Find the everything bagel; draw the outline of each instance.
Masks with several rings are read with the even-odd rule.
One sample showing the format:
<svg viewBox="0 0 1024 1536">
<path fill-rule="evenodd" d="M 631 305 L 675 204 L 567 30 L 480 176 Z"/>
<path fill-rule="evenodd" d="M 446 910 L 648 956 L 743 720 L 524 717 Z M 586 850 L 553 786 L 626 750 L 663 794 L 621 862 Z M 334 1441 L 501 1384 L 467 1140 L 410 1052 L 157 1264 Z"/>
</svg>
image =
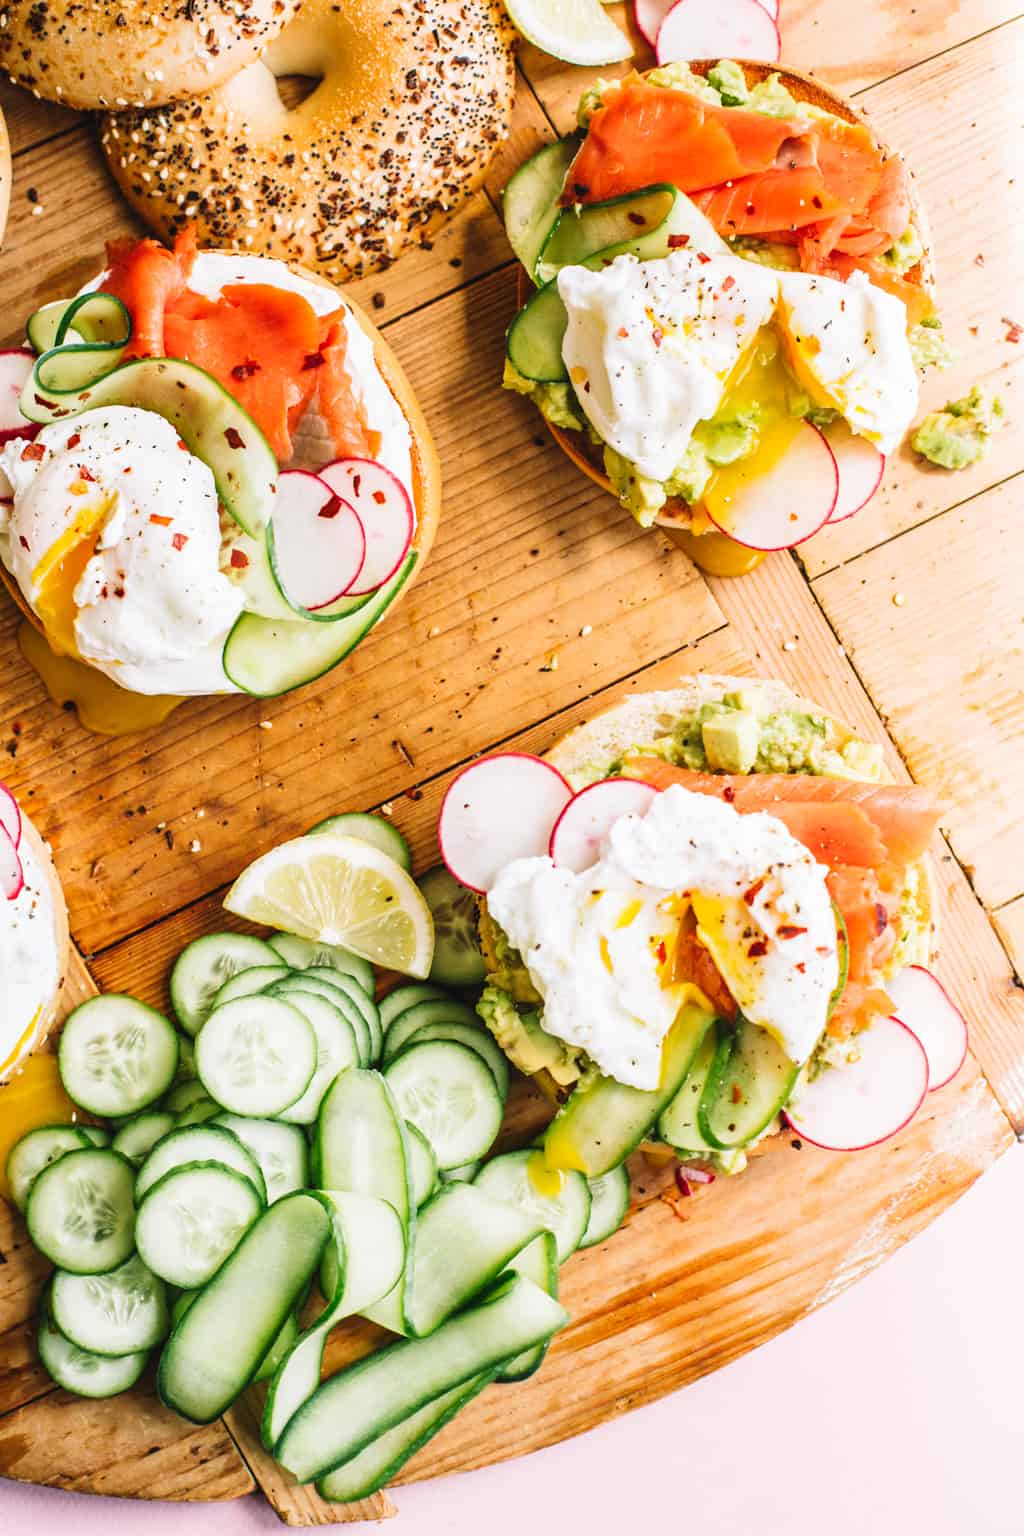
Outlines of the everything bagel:
<svg viewBox="0 0 1024 1536">
<path fill-rule="evenodd" d="M 513 35 L 500 0 L 440 0 L 437 5 L 396 8 L 390 0 L 356 0 L 342 8 L 326 0 L 307 0 L 300 13 L 257 62 L 205 95 L 156 112 L 111 113 L 103 121 L 101 140 L 113 175 L 133 208 L 165 239 L 194 221 L 202 244 L 277 256 L 338 282 L 383 268 L 457 210 L 478 187 L 495 148 L 506 133 L 514 86 Z M 278 77 L 310 76 L 320 83 L 300 105 L 288 110 L 277 91 Z"/>
<path fill-rule="evenodd" d="M 243 6 L 236 0 L 98 0 L 86 5 L 77 0 L 4 0 L 0 8 L 0 67 L 15 83 L 32 90 L 35 95 L 81 110 L 157 105 L 212 90 L 252 62 L 290 20 L 300 0 L 251 0 Z"/>
</svg>

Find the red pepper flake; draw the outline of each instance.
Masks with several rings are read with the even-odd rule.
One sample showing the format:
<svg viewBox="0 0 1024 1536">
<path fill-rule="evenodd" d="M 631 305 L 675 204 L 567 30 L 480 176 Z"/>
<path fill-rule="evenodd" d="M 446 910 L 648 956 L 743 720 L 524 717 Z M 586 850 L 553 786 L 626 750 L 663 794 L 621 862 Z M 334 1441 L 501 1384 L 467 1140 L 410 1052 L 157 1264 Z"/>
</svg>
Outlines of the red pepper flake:
<svg viewBox="0 0 1024 1536">
<path fill-rule="evenodd" d="M 732 803 L 735 799 L 735 789 L 731 786 L 726 786 L 723 790 L 723 797 L 728 803 Z"/>
<path fill-rule="evenodd" d="M 780 925 L 777 931 L 779 939 L 792 939 L 807 932 L 807 927 L 790 924 Z"/>
<path fill-rule="evenodd" d="M 318 513 L 318 517 L 329 520 L 334 519 L 340 512 L 342 508 L 342 500 L 336 495 L 332 495 L 330 499 L 322 506 Z"/>
<path fill-rule="evenodd" d="M 171 525 L 173 521 L 172 517 L 156 514 L 150 514 L 148 519 L 150 524 L 162 527 L 167 527 Z"/>
<path fill-rule="evenodd" d="M 96 476 L 92 474 L 86 466 L 78 465 L 78 475 L 81 480 L 92 483 L 96 483 Z"/>
<path fill-rule="evenodd" d="M 307 371 L 319 368 L 325 364 L 326 359 L 322 351 L 318 351 L 305 356 L 301 371 Z"/>
<path fill-rule="evenodd" d="M 19 535 L 19 543 L 24 550 L 28 551 L 30 547 L 27 538 L 23 535 Z"/>
<path fill-rule="evenodd" d="M 184 548 L 188 541 L 188 536 L 180 532 L 178 532 L 172 535 L 172 544 L 175 550 L 180 551 Z"/>
<path fill-rule="evenodd" d="M 230 566 L 234 569 L 243 569 L 247 567 L 249 563 L 248 557 L 240 548 L 235 548 L 231 550 L 230 561 Z"/>
<path fill-rule="evenodd" d="M 974 258 L 974 264 L 979 267 L 985 267 L 985 256 L 981 253 L 977 253 Z"/>
<path fill-rule="evenodd" d="M 187 444 L 179 437 L 177 440 L 177 448 L 182 451 L 188 452 L 189 450 Z"/>
<path fill-rule="evenodd" d="M 879 935 L 883 934 L 889 926 L 889 917 L 886 907 L 881 903 L 876 903 L 874 910 L 876 933 Z"/>
<path fill-rule="evenodd" d="M 765 878 L 761 877 L 748 889 L 743 898 L 747 905 L 752 905 L 757 896 L 765 884 Z"/>
<path fill-rule="evenodd" d="M 1008 327 L 1005 338 L 1008 343 L 1017 344 L 1024 333 L 1024 329 L 1017 323 L 1010 318 L 1003 316 L 1002 323 Z"/>
<path fill-rule="evenodd" d="M 75 432 L 67 439 L 66 448 L 71 451 L 81 443 L 81 435 L 79 432 Z"/>
<path fill-rule="evenodd" d="M 812 204 L 815 208 L 820 209 L 823 207 L 822 199 L 817 195 L 812 196 Z"/>
<path fill-rule="evenodd" d="M 747 953 L 749 957 L 754 958 L 766 955 L 768 951 L 768 946 L 766 940 L 755 940 L 749 945 Z"/>
<path fill-rule="evenodd" d="M 653 342 L 656 348 L 660 348 L 664 338 L 664 334 L 661 329 L 657 328 L 653 331 L 652 336 Z"/>
<path fill-rule="evenodd" d="M 671 234 L 668 238 L 668 249 L 676 249 L 685 248 L 690 242 L 690 234 Z"/>
<path fill-rule="evenodd" d="M 622 339 L 627 339 L 629 335 L 628 329 L 624 326 L 620 326 L 617 332 L 617 336 Z"/>
<path fill-rule="evenodd" d="M 243 381 L 260 371 L 261 365 L 252 359 L 247 359 L 243 362 L 234 366 L 231 370 L 231 374 L 234 379 L 239 381 Z"/>
<path fill-rule="evenodd" d="M 41 460 L 45 455 L 46 450 L 43 444 L 36 442 L 30 442 L 25 446 L 20 456 L 23 461 Z"/>
<path fill-rule="evenodd" d="M 640 226 L 646 226 L 647 222 L 646 218 L 634 210 L 628 213 L 627 218 L 632 224 Z"/>
<path fill-rule="evenodd" d="M 357 498 L 360 494 L 361 481 L 362 477 L 361 474 L 355 474 L 352 481 L 354 494 Z"/>
<path fill-rule="evenodd" d="M 734 1083 L 731 1090 L 731 1101 L 733 1104 L 737 1104 L 741 1102 L 743 1096 L 742 1091 L 739 1085 Z"/>
<path fill-rule="evenodd" d="M 382 490 L 378 490 L 373 493 L 372 498 L 375 504 L 382 505 L 386 504 L 386 495 Z"/>
<path fill-rule="evenodd" d="M 667 951 L 665 942 L 662 939 L 659 943 L 655 952 L 657 958 L 660 964 L 665 964 L 667 957 Z"/>
<path fill-rule="evenodd" d="M 711 257 L 707 254 L 703 252 L 698 252 L 697 254 L 699 262 L 702 264 L 707 264 L 711 261 Z"/>
<path fill-rule="evenodd" d="M 125 588 L 122 586 L 118 586 L 114 592 L 114 597 L 121 599 L 125 598 Z"/>
<path fill-rule="evenodd" d="M 224 435 L 229 445 L 233 449 L 238 449 L 246 447 L 244 441 L 237 429 L 233 427 L 230 427 L 225 430 Z"/>
<path fill-rule="evenodd" d="M 727 292 L 731 290 L 731 288 L 735 286 L 735 279 L 732 274 L 728 274 L 723 281 L 722 286 L 722 291 Z"/>
<path fill-rule="evenodd" d="M 802 974 L 806 974 L 806 962 L 801 961 L 796 963 L 795 969 Z"/>
</svg>

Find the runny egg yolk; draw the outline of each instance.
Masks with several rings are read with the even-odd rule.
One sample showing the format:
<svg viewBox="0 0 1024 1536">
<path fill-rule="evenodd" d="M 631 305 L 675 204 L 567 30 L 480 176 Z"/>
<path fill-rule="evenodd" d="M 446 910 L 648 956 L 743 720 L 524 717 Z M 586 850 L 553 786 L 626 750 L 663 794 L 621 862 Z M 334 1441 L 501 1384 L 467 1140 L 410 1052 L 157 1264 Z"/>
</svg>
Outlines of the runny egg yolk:
<svg viewBox="0 0 1024 1536">
<path fill-rule="evenodd" d="M 91 559 L 95 555 L 104 519 L 110 507 L 110 498 L 89 496 L 89 485 L 84 480 L 73 482 L 72 492 L 83 495 L 82 505 L 71 524 L 44 554 L 33 572 L 32 585 L 37 594 L 35 607 L 53 649 L 63 655 L 79 657 L 75 634 L 75 621 L 78 609 L 74 599 L 74 593 Z"/>
<path fill-rule="evenodd" d="M 80 1119 L 79 1113 L 63 1089 L 55 1055 L 43 1054 L 28 1058 L 9 1083 L 0 1085 L 0 1197 L 10 1195 L 5 1170 L 9 1151 L 24 1134 L 41 1126 L 73 1123 Z"/>
</svg>

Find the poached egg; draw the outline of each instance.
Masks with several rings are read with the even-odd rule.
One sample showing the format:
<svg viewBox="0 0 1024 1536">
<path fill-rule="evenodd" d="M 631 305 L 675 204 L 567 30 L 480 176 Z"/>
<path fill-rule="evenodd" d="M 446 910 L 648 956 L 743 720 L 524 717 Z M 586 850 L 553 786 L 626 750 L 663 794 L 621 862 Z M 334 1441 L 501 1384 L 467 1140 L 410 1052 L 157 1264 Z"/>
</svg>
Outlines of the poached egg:
<svg viewBox="0 0 1024 1536">
<path fill-rule="evenodd" d="M 604 1074 L 635 1088 L 658 1087 L 663 1042 L 682 1004 L 694 995 L 691 983 L 675 974 L 675 953 L 684 916 L 690 908 L 697 920 L 697 938 L 708 950 L 744 1017 L 773 1034 L 796 1066 L 808 1060 L 823 1031 L 839 976 L 837 927 L 826 882 L 827 872 L 777 818 L 762 812 L 741 816 L 728 803 L 673 785 L 655 797 L 645 815 L 627 814 L 611 825 L 595 865 L 579 874 L 555 865 L 548 856 L 516 860 L 505 867 L 487 895 L 488 909 L 517 949 L 544 1004 L 544 1027 L 550 1034 L 585 1051 Z"/>
</svg>

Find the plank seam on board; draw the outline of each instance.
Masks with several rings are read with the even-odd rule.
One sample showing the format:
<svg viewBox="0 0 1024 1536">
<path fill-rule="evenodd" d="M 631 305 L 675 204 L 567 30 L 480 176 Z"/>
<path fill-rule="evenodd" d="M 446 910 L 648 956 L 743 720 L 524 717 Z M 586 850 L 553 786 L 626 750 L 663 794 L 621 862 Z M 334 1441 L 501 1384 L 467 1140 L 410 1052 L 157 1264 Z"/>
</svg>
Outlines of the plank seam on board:
<svg viewBox="0 0 1024 1536">
<path fill-rule="evenodd" d="M 433 305 L 464 291 L 469 291 L 503 271 L 516 265 L 515 257 L 510 257 L 458 284 L 454 287 L 433 295 L 390 317 L 385 321 L 376 321 L 378 329 L 382 332 L 400 321 L 404 321 L 431 308 Z M 492 203 L 492 210 L 497 214 Z"/>
<path fill-rule="evenodd" d="M 460 769 L 483 754 L 500 750 L 505 743 L 517 739 L 527 730 L 532 730 L 554 720 L 569 709 L 578 707 L 606 692 L 624 685 L 655 667 L 662 665 L 716 635 L 724 633 L 730 626 L 727 620 L 689 641 L 647 661 L 642 666 L 607 680 L 602 685 L 535 720 L 520 726 L 494 741 L 482 744 L 466 756 L 458 758 L 437 771 L 413 782 L 408 788 L 392 794 L 369 808 L 369 814 L 380 813 L 382 807 L 408 791 L 421 791 Z M 106 955 L 126 944 L 137 942 L 145 933 L 155 931 L 179 915 L 228 890 L 233 882 L 229 880 L 213 886 L 195 898 L 118 937 L 108 945 L 102 945 L 81 956 L 86 965 L 95 958 Z"/>
<path fill-rule="evenodd" d="M 803 575 L 811 587 L 824 578 L 853 565 L 865 556 L 882 549 L 909 534 L 924 528 L 956 511 L 969 507 L 973 502 L 1006 486 L 1024 474 L 1023 468 L 1011 472 L 989 484 L 979 487 L 963 498 L 931 513 L 919 521 L 888 534 L 878 540 L 810 576 L 800 554 L 800 546 L 793 550 Z"/>
<path fill-rule="evenodd" d="M 850 99 L 855 100 L 873 91 L 878 87 L 888 84 L 923 67 L 931 64 L 1002 30 L 1019 25 L 1024 19 L 1024 11 L 1016 15 L 941 49 L 924 59 L 917 60 L 850 93 Z"/>
</svg>

